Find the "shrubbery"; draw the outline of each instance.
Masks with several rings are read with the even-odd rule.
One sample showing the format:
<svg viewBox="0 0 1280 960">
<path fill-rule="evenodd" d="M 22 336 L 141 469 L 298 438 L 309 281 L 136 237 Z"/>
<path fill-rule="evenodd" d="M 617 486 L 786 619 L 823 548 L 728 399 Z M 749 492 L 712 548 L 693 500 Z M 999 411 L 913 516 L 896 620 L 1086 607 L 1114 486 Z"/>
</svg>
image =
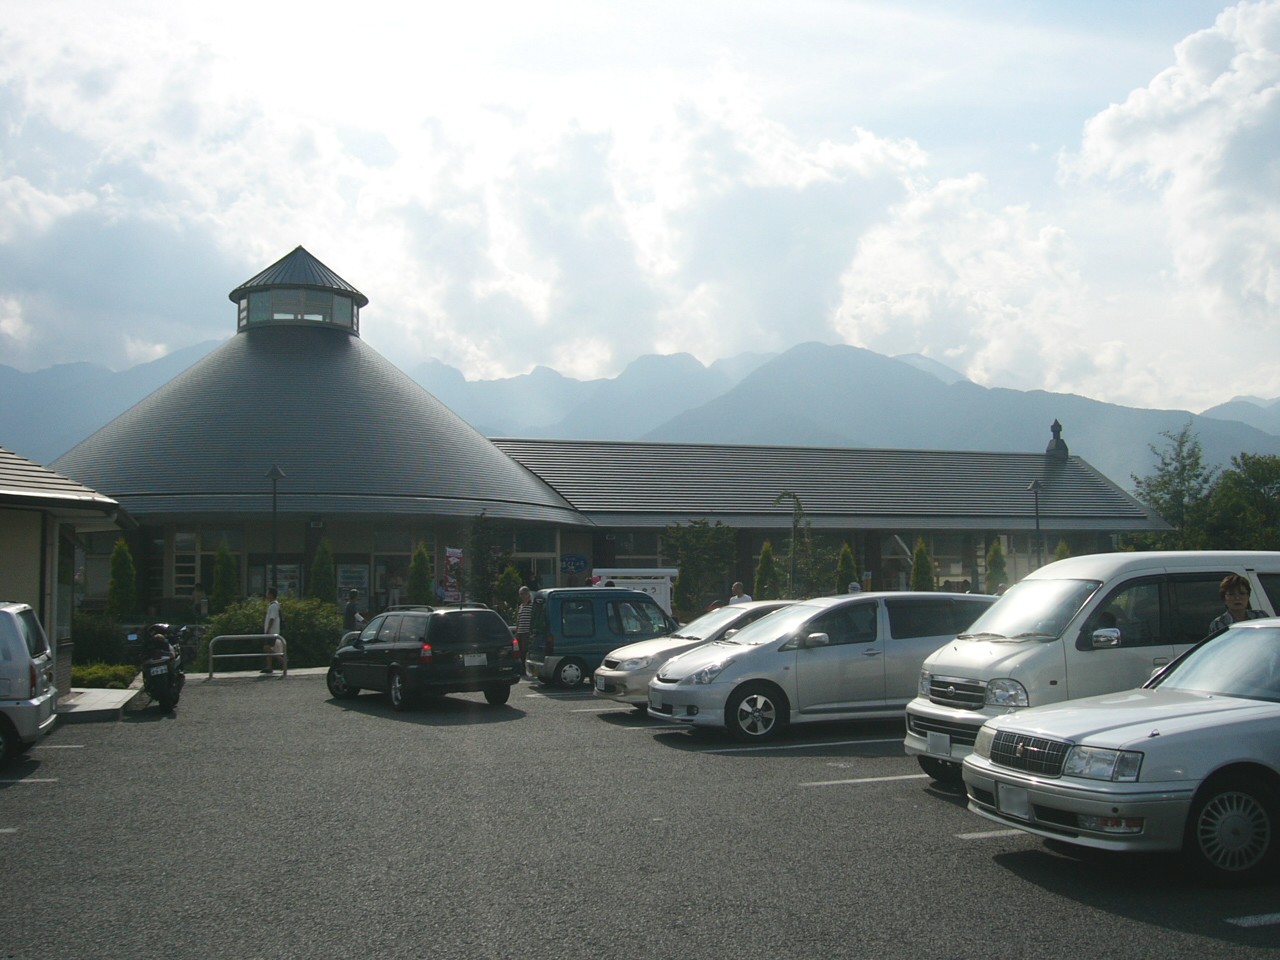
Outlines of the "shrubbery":
<svg viewBox="0 0 1280 960">
<path fill-rule="evenodd" d="M 126 653 L 123 627 L 106 616 L 81 613 L 75 613 L 72 624 L 73 658 L 75 664 L 89 665 L 126 663 L 129 659 Z"/>
<path fill-rule="evenodd" d="M 81 665 L 73 665 L 71 683 L 74 688 L 91 688 L 128 689 L 138 671 L 137 666 L 105 663 L 90 663 Z"/>
<path fill-rule="evenodd" d="M 336 604 L 316 598 L 282 598 L 280 602 L 283 625 L 282 634 L 286 640 L 289 665 L 293 667 L 327 666 L 342 636 L 342 616 Z M 225 611 L 211 618 L 205 632 L 197 662 L 200 668 L 207 666 L 208 641 L 219 636 L 248 635 L 261 634 L 267 606 L 265 599 L 255 598 L 230 605 Z M 262 643 L 246 641 L 241 647 L 219 646 L 218 653 L 259 653 Z M 250 660 L 226 661 L 223 670 L 245 670 Z"/>
</svg>

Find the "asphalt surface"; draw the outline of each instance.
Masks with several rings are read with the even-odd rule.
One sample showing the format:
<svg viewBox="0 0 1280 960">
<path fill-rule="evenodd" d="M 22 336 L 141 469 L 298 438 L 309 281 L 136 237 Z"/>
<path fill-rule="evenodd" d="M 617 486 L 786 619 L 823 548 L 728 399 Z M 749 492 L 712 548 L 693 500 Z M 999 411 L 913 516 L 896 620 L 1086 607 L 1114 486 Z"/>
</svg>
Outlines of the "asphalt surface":
<svg viewBox="0 0 1280 960">
<path fill-rule="evenodd" d="M 301 958 L 597 958 L 1060 957 L 1189 958 L 1274 956 L 1280 941 L 1280 883 L 1235 892 L 1206 889 L 1183 875 L 1170 857 L 1076 857 L 969 814 L 958 796 L 934 789 L 902 751 L 900 723 L 796 727 L 772 749 L 745 749 L 722 737 L 670 729 L 590 696 L 521 683 L 506 707 L 490 708 L 479 694 L 457 695 L 413 713 L 396 714 L 374 694 L 343 703 L 331 700 L 319 675 L 190 682 L 174 716 L 143 709 L 116 723 L 63 726 L 0 776 L 0 958 L 296 957 Z"/>
</svg>

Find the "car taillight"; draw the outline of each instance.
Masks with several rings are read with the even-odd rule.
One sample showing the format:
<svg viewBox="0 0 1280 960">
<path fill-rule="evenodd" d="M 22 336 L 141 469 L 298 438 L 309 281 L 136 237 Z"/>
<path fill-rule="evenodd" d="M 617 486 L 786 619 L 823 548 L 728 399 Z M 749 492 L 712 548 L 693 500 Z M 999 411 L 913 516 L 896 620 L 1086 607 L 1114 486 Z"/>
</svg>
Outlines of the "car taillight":
<svg viewBox="0 0 1280 960">
<path fill-rule="evenodd" d="M 433 661 L 433 651 L 430 643 L 423 643 L 420 650 L 419 657 L 420 664 L 430 665 Z"/>
<path fill-rule="evenodd" d="M 554 636 L 548 632 L 546 636 L 545 645 L 545 654 L 549 656 L 554 653 Z"/>
<path fill-rule="evenodd" d="M 512 642 L 512 650 L 513 656 L 517 661 L 522 657 L 518 640 L 513 637 Z"/>
<path fill-rule="evenodd" d="M 30 692 L 28 699 L 33 699 L 39 694 L 39 675 L 34 663 L 29 663 Z"/>
</svg>

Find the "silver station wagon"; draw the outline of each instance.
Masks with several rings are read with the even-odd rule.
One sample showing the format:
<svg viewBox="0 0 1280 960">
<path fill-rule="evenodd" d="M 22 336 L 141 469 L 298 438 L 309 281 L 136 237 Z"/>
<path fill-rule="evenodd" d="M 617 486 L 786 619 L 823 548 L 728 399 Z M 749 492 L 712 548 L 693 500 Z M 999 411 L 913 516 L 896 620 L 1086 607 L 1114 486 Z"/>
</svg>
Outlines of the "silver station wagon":
<svg viewBox="0 0 1280 960">
<path fill-rule="evenodd" d="M 999 823 L 1070 844 L 1119 851 L 1180 851 L 1195 876 L 1225 883 L 1249 881 L 1274 868 L 1280 857 L 1280 618 L 1241 621 L 1189 651 L 1141 688 L 1017 711 L 986 721 L 962 767 L 971 810 Z"/>
<path fill-rule="evenodd" d="M 665 662 L 649 686 L 649 716 L 696 726 L 725 728 L 737 738 L 754 742 L 772 737 L 787 723 L 864 718 L 899 717 L 917 689 L 919 670 L 925 657 L 964 630 L 997 599 L 991 596 L 949 593 L 884 592 L 837 596 L 798 602 L 746 627 L 729 637 L 700 647 Z"/>
</svg>

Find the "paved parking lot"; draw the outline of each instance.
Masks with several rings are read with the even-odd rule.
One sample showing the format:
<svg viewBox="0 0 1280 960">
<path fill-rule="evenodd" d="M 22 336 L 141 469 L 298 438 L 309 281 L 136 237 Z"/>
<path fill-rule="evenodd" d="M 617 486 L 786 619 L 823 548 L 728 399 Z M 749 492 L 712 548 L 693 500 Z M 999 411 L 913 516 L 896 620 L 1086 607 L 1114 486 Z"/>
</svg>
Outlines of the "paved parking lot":
<svg viewBox="0 0 1280 960">
<path fill-rule="evenodd" d="M 64 726 L 0 778 L 0 850 L 5 869 L 0 957 L 519 957 L 523 958 L 958 957 L 1228 957 L 1271 956 L 1280 944 L 1280 884 L 1226 893 L 1188 883 L 1167 858 L 1077 858 L 969 814 L 958 795 L 935 790 L 901 749 L 900 723 L 800 727 L 766 749 L 663 726 L 581 693 L 520 684 L 506 707 L 490 708 L 479 694 L 452 696 L 432 707 L 398 715 L 372 694 L 342 703 L 330 700 L 321 676 L 190 682 L 175 717 L 147 710 L 116 723 Z"/>
</svg>

